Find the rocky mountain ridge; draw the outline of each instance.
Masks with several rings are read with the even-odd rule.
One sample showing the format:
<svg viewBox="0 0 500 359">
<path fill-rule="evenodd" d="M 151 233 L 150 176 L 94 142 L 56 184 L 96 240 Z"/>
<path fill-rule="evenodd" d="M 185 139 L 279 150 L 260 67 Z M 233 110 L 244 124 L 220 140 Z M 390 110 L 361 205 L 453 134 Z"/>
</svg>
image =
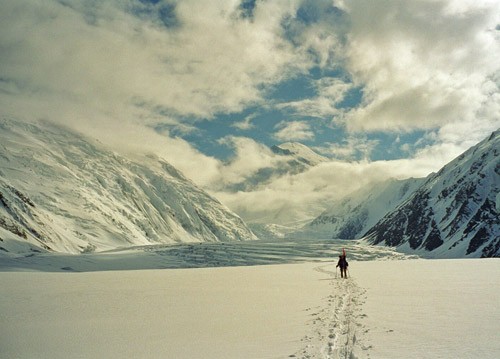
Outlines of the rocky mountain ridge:
<svg viewBox="0 0 500 359">
<path fill-rule="evenodd" d="M 409 253 L 418 253 L 428 257 L 500 257 L 500 213 L 499 209 L 500 177 L 500 130 L 497 130 L 486 139 L 468 150 L 445 166 L 437 173 L 429 175 L 424 183 L 409 197 L 395 209 L 387 214 L 364 235 L 369 243 L 392 246 Z"/>
</svg>

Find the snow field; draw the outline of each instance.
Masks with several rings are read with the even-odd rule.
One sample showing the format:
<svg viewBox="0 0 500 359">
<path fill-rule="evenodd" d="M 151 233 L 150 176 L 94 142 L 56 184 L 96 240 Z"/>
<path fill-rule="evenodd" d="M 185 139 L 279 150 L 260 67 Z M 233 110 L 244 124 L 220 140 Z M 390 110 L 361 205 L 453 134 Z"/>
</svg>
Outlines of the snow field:
<svg viewBox="0 0 500 359">
<path fill-rule="evenodd" d="M 289 265 L 191 269 L 92 272 L 86 273 L 2 272 L 0 276 L 3 298 L 0 304 L 0 325 L 2 329 L 0 340 L 0 358 L 241 358 L 283 358 L 298 350 L 301 345 L 300 339 L 305 335 L 309 313 L 305 308 L 319 308 L 323 299 L 329 295 L 328 281 L 321 281 L 322 274 L 313 270 L 315 263 Z"/>
<path fill-rule="evenodd" d="M 489 359 L 500 358 L 500 259 L 489 259 L 420 260 L 375 262 L 359 262 L 353 265 L 352 271 L 358 285 L 366 290 L 367 301 L 363 305 L 364 316 L 360 322 L 368 329 L 364 341 L 371 347 L 368 353 L 370 359 L 385 358 L 480 358 Z"/>
<path fill-rule="evenodd" d="M 355 358 L 355 352 L 371 349 L 363 345 L 358 338 L 362 337 L 362 329 L 358 319 L 361 314 L 362 306 L 366 298 L 364 289 L 360 288 L 352 278 L 343 279 L 337 274 L 326 268 L 335 268 L 330 264 L 315 267 L 314 269 L 329 276 L 329 281 L 330 293 L 326 299 L 324 305 L 318 310 L 312 313 L 310 333 L 303 338 L 304 345 L 300 350 L 290 357 L 309 358 Z"/>
<path fill-rule="evenodd" d="M 40 254 L 18 257 L 0 256 L 0 286 L 3 290 L 0 305 L 0 358 L 120 358 L 124 357 L 145 358 L 330 358 L 370 359 L 413 358 L 500 358 L 500 259 L 412 260 L 385 247 L 374 247 L 358 242 L 313 241 L 258 242 L 142 247 L 108 253 L 71 256 Z M 341 280 L 335 270 L 336 257 L 344 245 L 348 253 L 350 278 Z"/>
</svg>

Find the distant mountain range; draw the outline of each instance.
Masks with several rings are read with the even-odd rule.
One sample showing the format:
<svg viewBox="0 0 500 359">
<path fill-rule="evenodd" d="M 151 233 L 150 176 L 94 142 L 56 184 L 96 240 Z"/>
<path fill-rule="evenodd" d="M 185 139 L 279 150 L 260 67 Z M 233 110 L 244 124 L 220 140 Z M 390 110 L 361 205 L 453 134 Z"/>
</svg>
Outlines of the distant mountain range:
<svg viewBox="0 0 500 359">
<path fill-rule="evenodd" d="M 257 237 L 238 216 L 183 175 L 167 162 L 152 155 L 134 159 L 126 158 L 111 151 L 104 145 L 61 127 L 46 123 L 29 124 L 4 118 L 0 120 L 0 252 L 8 253 L 49 251 L 77 253 L 139 245 L 184 242 L 253 240 Z M 362 238 L 369 243 L 396 247 L 402 251 L 430 257 L 500 257 L 500 131 L 496 131 L 483 141 L 470 149 L 435 173 L 421 179 L 389 180 L 362 189 L 330 205 L 329 209 L 300 229 L 266 223 L 251 224 L 258 235 L 280 237 L 291 236 L 354 239 Z M 263 170 L 235 186 L 247 189 L 264 185 L 272 179 L 283 175 L 301 173 L 328 160 L 302 144 L 287 143 L 271 147 L 278 159 L 275 166 Z"/>
<path fill-rule="evenodd" d="M 184 176 L 167 162 L 153 156 L 130 160 L 110 151 L 104 146 L 63 128 L 48 123 L 28 124 L 14 120 L 0 119 L 0 250 L 6 252 L 47 250 L 74 253 L 138 245 L 181 242 L 247 240 L 257 238 L 239 217 Z"/>
<path fill-rule="evenodd" d="M 434 173 L 423 179 L 391 180 L 357 192 L 338 202 L 302 229 L 302 233 L 347 239 L 364 238 L 370 243 L 392 246 L 408 253 L 415 253 L 428 257 L 485 257 L 500 256 L 500 131 L 496 131 L 483 141 L 470 149 L 441 169 L 438 173 Z"/>
</svg>

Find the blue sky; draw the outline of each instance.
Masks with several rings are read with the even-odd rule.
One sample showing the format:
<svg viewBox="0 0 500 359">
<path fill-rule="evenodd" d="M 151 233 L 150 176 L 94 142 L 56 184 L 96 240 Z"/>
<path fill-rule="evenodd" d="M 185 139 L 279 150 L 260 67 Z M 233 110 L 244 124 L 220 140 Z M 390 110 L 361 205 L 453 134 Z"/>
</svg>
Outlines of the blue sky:
<svg viewBox="0 0 500 359">
<path fill-rule="evenodd" d="M 0 0 L 0 114 L 24 121 L 50 120 L 84 133 L 121 152 L 136 155 L 150 152 L 164 158 L 237 212 L 246 215 L 256 208 L 255 216 L 288 208 L 303 208 L 302 217 L 312 216 L 328 206 L 328 202 L 364 185 L 392 177 L 426 176 L 500 127 L 500 3 L 495 0 L 348 0 L 108 0 L 100 1 L 78 0 Z M 279 161 L 268 148 L 273 145 L 289 141 L 304 143 L 331 161 L 306 173 L 278 179 L 249 193 L 234 193 L 228 189 L 265 168 L 278 165 Z"/>
</svg>

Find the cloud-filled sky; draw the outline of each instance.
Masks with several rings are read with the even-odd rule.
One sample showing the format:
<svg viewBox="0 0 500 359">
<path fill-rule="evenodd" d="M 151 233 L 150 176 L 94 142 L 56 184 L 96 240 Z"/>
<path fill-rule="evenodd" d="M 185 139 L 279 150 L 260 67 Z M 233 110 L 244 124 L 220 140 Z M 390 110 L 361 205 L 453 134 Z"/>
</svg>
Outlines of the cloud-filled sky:
<svg viewBox="0 0 500 359">
<path fill-rule="evenodd" d="M 46 118 L 99 138 L 117 150 L 132 152 L 156 152 L 247 219 L 261 218 L 288 208 L 297 209 L 290 219 L 298 219 L 317 214 L 331 201 L 369 182 L 391 177 L 426 176 L 500 127 L 500 2 L 493 0 L 210 0 L 0 0 L 0 115 L 28 121 Z M 232 191 L 227 188 L 280 161 L 269 149 L 272 145 L 290 141 L 303 143 L 331 160 L 302 174 L 284 176 L 251 191 Z"/>
</svg>

